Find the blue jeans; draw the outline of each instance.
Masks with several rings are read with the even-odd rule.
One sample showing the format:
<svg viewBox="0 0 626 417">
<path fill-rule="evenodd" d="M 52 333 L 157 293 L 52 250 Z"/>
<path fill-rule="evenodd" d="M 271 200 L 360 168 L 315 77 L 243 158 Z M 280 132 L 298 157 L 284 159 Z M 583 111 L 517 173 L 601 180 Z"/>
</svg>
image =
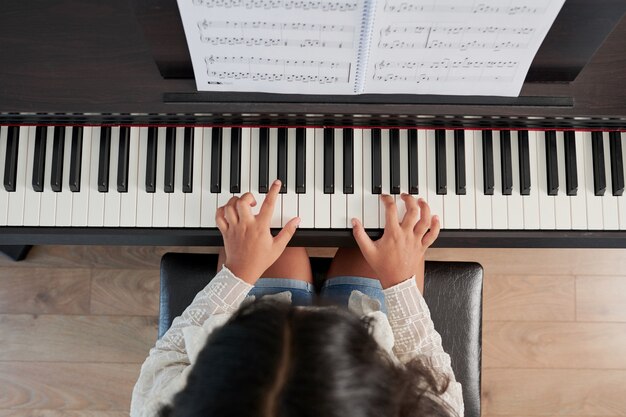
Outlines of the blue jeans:
<svg viewBox="0 0 626 417">
<path fill-rule="evenodd" d="M 379 281 L 375 279 L 355 276 L 339 276 L 327 279 L 322 286 L 319 296 L 322 300 L 326 300 L 331 303 L 347 308 L 349 298 L 353 290 L 357 290 L 371 298 L 378 300 L 381 305 L 381 312 L 387 313 L 382 287 Z M 254 295 L 257 299 L 264 295 L 274 294 L 286 291 L 290 291 L 292 298 L 292 305 L 297 306 L 305 306 L 312 305 L 316 293 L 313 284 L 303 281 L 286 278 L 260 278 L 256 283 L 254 287 L 249 293 L 249 295 Z"/>
</svg>

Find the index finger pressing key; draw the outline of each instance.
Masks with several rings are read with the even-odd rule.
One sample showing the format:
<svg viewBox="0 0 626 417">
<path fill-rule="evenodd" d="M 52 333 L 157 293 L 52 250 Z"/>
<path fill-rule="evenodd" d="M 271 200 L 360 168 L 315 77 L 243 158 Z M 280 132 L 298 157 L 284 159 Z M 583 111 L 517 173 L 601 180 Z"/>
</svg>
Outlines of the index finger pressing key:
<svg viewBox="0 0 626 417">
<path fill-rule="evenodd" d="M 275 207 L 276 202 L 281 186 L 281 180 L 275 180 L 266 196 L 259 213 L 259 216 L 264 220 L 270 221 Z"/>
<path fill-rule="evenodd" d="M 251 207 L 253 207 L 256 205 L 256 201 L 254 197 L 251 193 L 247 192 L 237 201 L 237 210 L 240 218 L 244 218 L 251 217 L 252 215 Z"/>
</svg>

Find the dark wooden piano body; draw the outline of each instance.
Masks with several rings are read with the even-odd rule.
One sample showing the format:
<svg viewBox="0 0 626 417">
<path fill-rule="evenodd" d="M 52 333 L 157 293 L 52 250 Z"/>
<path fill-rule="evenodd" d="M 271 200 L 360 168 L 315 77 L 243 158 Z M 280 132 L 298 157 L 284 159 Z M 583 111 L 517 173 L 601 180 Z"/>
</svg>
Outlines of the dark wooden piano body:
<svg viewBox="0 0 626 417">
<path fill-rule="evenodd" d="M 197 94 L 193 78 L 163 78 L 154 59 L 159 55 L 152 50 L 140 23 L 152 19 L 167 23 L 157 4 L 165 0 L 33 0 L 29 2 L 6 0 L 0 18 L 0 124 L 42 124 L 194 124 L 198 123 L 215 125 L 422 126 L 516 127 L 626 129 L 626 19 L 622 18 L 580 72 L 567 66 L 542 78 L 541 73 L 531 72 L 519 99 L 407 96 L 314 97 L 232 94 Z M 105 228 L 101 229 L 5 228 L 0 229 L 0 245 L 51 244 L 140 244 L 163 245 L 216 245 L 222 241 L 217 230 Z M 626 232 L 461 231 L 443 231 L 436 245 L 444 247 L 626 247 Z M 354 244 L 349 231 L 312 230 L 299 232 L 292 244 L 330 246 Z M 623 0 L 603 0 L 590 3 L 597 7 L 624 9 Z M 558 67 L 558 59 L 545 53 L 538 55 L 543 65 Z M 613 27 L 614 22 L 606 16 L 599 16 L 593 24 Z M 560 77 L 565 80 L 576 78 L 570 82 L 554 81 Z M 589 56 L 594 52 L 581 47 Z"/>
</svg>

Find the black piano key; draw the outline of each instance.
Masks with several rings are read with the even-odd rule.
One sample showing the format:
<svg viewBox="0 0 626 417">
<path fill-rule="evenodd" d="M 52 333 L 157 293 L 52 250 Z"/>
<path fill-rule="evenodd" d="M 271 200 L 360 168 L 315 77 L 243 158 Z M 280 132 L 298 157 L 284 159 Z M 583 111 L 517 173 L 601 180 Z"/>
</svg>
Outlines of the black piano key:
<svg viewBox="0 0 626 417">
<path fill-rule="evenodd" d="M 80 192 L 82 161 L 83 130 L 83 126 L 74 126 L 72 132 L 72 139 L 70 160 L 69 181 L 69 187 L 71 192 Z"/>
<path fill-rule="evenodd" d="M 296 193 L 306 193 L 306 133 L 305 128 L 297 128 L 296 131 L 296 181 L 295 185 Z"/>
<path fill-rule="evenodd" d="M 575 135 L 574 131 L 564 131 L 564 147 L 565 163 L 566 185 L 566 194 L 569 196 L 573 196 L 577 195 L 578 182 L 577 181 L 577 172 L 576 149 Z"/>
<path fill-rule="evenodd" d="M 51 172 L 51 183 L 50 183 L 52 191 L 61 193 L 62 189 L 64 157 L 65 135 L 65 126 L 58 126 L 54 128 L 53 141 L 53 150 Z"/>
<path fill-rule="evenodd" d="M 149 127 L 148 130 L 147 146 L 146 167 L 146 179 L 145 184 L 147 193 L 154 193 L 156 189 L 156 177 L 157 155 L 157 148 L 158 144 L 157 135 L 157 127 Z"/>
<path fill-rule="evenodd" d="M 622 196 L 624 191 L 624 176 L 623 159 L 621 139 L 619 132 L 614 131 L 609 133 L 610 153 L 612 180 L 612 190 L 613 196 Z"/>
<path fill-rule="evenodd" d="M 491 130 L 484 130 L 482 133 L 483 157 L 483 177 L 484 195 L 493 195 L 495 186 L 494 179 L 493 153 L 492 132 Z"/>
<path fill-rule="evenodd" d="M 409 194 L 419 194 L 418 177 L 418 153 L 417 130 L 411 128 L 408 132 L 408 159 L 409 181 Z"/>
<path fill-rule="evenodd" d="M 592 153 L 593 165 L 594 187 L 594 194 L 597 196 L 603 196 L 606 189 L 606 182 L 604 158 L 603 139 L 602 132 L 594 131 L 592 134 Z"/>
<path fill-rule="evenodd" d="M 528 131 L 524 130 L 520 130 L 518 134 L 519 162 L 520 176 L 520 191 L 521 195 L 530 195 L 531 184 L 530 175 L 530 158 L 528 138 Z"/>
<path fill-rule="evenodd" d="M 182 189 L 183 193 L 193 193 L 193 176 L 194 136 L 194 129 L 191 127 L 184 127 L 184 140 L 183 163 L 183 176 Z"/>
<path fill-rule="evenodd" d="M 269 128 L 260 128 L 259 137 L 259 188 L 258 193 L 267 193 L 269 189 Z"/>
<path fill-rule="evenodd" d="M 35 141 L 32 184 L 33 190 L 37 192 L 43 192 L 44 184 L 45 160 L 47 136 L 47 128 L 43 126 L 36 126 Z"/>
<path fill-rule="evenodd" d="M 108 192 L 109 186 L 109 173 L 110 157 L 111 135 L 111 127 L 102 127 L 100 137 L 99 161 L 98 178 L 98 192 Z"/>
<path fill-rule="evenodd" d="M 381 141 L 381 130 L 377 128 L 371 130 L 371 154 L 372 162 L 371 160 L 372 174 L 372 194 L 382 194 L 382 164 Z"/>
<path fill-rule="evenodd" d="M 511 146 L 510 131 L 502 130 L 500 133 L 500 141 L 501 163 L 502 189 L 502 195 L 511 195 L 513 183 L 512 176 L 512 161 Z"/>
<path fill-rule="evenodd" d="M 174 193 L 175 169 L 176 139 L 176 132 L 174 127 L 167 127 L 166 130 L 165 152 L 165 156 L 164 187 L 164 193 Z"/>
<path fill-rule="evenodd" d="M 464 130 L 460 129 L 454 130 L 455 156 L 455 190 L 457 195 L 466 195 L 466 176 L 465 153 L 465 145 Z"/>
<path fill-rule="evenodd" d="M 399 129 L 390 129 L 389 136 L 390 139 L 389 144 L 390 166 L 390 194 L 400 194 L 400 150 Z"/>
<path fill-rule="evenodd" d="M 231 144 L 230 167 L 230 193 L 241 193 L 241 161 L 242 139 L 242 128 L 231 128 Z"/>
<path fill-rule="evenodd" d="M 554 196 L 558 194 L 559 183 L 558 178 L 558 165 L 557 154 L 556 131 L 546 131 L 545 134 L 546 161 L 547 175 L 547 185 L 548 195 Z"/>
<path fill-rule="evenodd" d="M 435 129 L 435 151 L 436 173 L 436 186 L 437 194 L 442 195 L 447 195 L 447 177 L 446 154 L 446 132 L 442 129 Z"/>
<path fill-rule="evenodd" d="M 354 194 L 354 133 L 353 129 L 345 128 L 343 131 L 343 194 Z"/>
<path fill-rule="evenodd" d="M 286 193 L 287 189 L 287 161 L 288 149 L 287 128 L 278 128 L 277 143 L 278 148 L 277 153 L 277 176 L 281 183 L 280 193 Z"/>
<path fill-rule="evenodd" d="M 17 165 L 19 144 L 19 127 L 15 126 L 8 126 L 5 162 L 4 177 L 4 187 L 7 192 L 15 192 L 16 190 Z"/>
<path fill-rule="evenodd" d="M 211 165 L 210 188 L 211 193 L 220 193 L 222 180 L 221 176 L 222 170 L 222 128 L 213 128 L 212 131 Z"/>
<path fill-rule="evenodd" d="M 334 192 L 334 129 L 330 128 L 324 128 L 324 158 L 323 162 L 324 172 L 323 178 L 324 182 L 324 194 L 333 194 Z"/>
<path fill-rule="evenodd" d="M 128 192 L 128 181 L 129 163 L 130 141 L 130 127 L 126 126 L 122 126 L 120 129 L 118 156 L 117 183 L 117 192 L 124 193 Z"/>
</svg>

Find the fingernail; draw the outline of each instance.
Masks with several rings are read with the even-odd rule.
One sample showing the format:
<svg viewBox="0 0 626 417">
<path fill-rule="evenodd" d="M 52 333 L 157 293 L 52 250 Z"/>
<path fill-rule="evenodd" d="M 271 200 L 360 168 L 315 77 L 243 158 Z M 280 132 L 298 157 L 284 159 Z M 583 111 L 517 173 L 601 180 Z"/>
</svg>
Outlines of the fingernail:
<svg viewBox="0 0 626 417">
<path fill-rule="evenodd" d="M 426 201 L 424 199 L 420 197 L 418 200 L 419 203 L 422 203 Z"/>
<path fill-rule="evenodd" d="M 301 218 L 298 217 L 296 221 L 296 228 L 299 228 L 299 226 L 301 222 Z"/>
<path fill-rule="evenodd" d="M 356 227 L 357 223 L 356 219 L 353 218 L 351 221 L 353 227 Z"/>
<path fill-rule="evenodd" d="M 281 183 L 282 182 L 278 179 L 276 179 L 273 183 L 273 185 L 280 185 Z"/>
</svg>

